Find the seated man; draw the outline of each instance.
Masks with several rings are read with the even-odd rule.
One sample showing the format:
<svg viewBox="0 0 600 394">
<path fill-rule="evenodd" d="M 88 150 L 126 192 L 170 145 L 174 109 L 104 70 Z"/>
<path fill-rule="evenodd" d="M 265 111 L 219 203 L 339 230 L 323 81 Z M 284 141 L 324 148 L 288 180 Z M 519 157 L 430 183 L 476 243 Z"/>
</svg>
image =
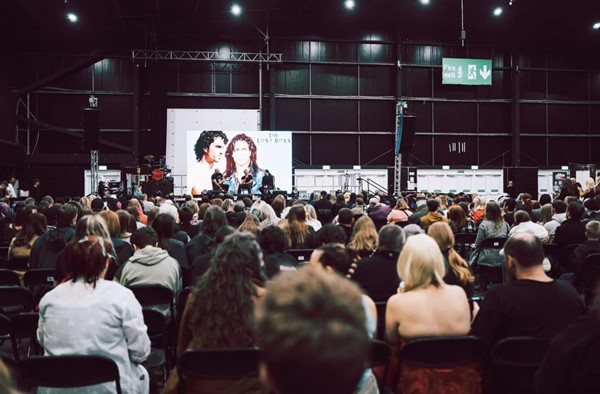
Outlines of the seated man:
<svg viewBox="0 0 600 394">
<path fill-rule="evenodd" d="M 369 341 L 365 323 L 365 311 L 360 291 L 356 285 L 340 277 L 312 267 L 305 267 L 295 272 L 284 272 L 267 285 L 267 293 L 259 311 L 257 319 L 257 336 L 262 349 L 262 359 L 266 368 L 267 383 L 273 391 L 282 394 L 299 394 L 352 393 L 357 385 L 364 370 Z"/>
<path fill-rule="evenodd" d="M 585 261 L 585 258 L 590 254 L 600 254 L 600 221 L 589 221 L 586 225 L 586 236 L 587 240 L 573 251 L 574 259 L 576 278 L 576 284 L 580 282 L 580 273 Z"/>
<path fill-rule="evenodd" d="M 536 236 L 530 233 L 518 233 L 507 240 L 503 250 L 510 281 L 499 285 L 487 292 L 481 308 L 472 325 L 471 334 L 479 337 L 489 344 L 493 344 L 504 338 L 518 336 L 528 336 L 544 338 L 553 337 L 584 312 L 583 304 L 577 293 L 570 283 L 562 280 L 553 280 L 544 273 L 543 266 L 544 253 L 541 242 Z"/>
<path fill-rule="evenodd" d="M 254 181 L 252 176 L 247 169 L 245 170 L 244 171 L 244 176 L 241 177 L 240 183 L 238 189 L 238 194 L 241 194 L 243 190 L 247 191 L 248 194 L 251 194 L 252 186 L 253 188 Z"/>
<path fill-rule="evenodd" d="M 509 233 L 509 237 L 515 234 L 526 232 L 532 233 L 539 239 L 543 242 L 546 242 L 548 238 L 548 233 L 547 229 L 543 226 L 532 221 L 529 213 L 523 210 L 519 210 L 514 214 L 515 222 L 515 226 L 511 229 Z"/>
<path fill-rule="evenodd" d="M 274 182 L 274 176 L 270 173 L 268 169 L 266 169 L 264 175 L 262 179 L 262 184 L 260 188 L 259 189 L 261 193 L 266 195 L 267 194 L 271 191 L 275 189 Z"/>
<path fill-rule="evenodd" d="M 446 222 L 448 221 L 446 217 L 442 213 L 438 211 L 439 207 L 439 202 L 435 199 L 430 199 L 426 202 L 428 213 L 421 218 L 419 223 L 423 230 L 427 231 L 430 225 L 434 223 L 439 221 Z"/>
<path fill-rule="evenodd" d="M 155 231 L 150 227 L 142 227 L 134 232 L 131 236 L 131 240 L 134 250 L 134 254 L 124 264 L 120 266 L 115 276 L 116 281 L 127 287 L 139 285 L 157 285 L 172 289 L 174 296 L 181 288 L 180 265 L 174 258 L 170 257 L 167 251 L 158 247 L 158 237 Z"/>
<path fill-rule="evenodd" d="M 229 185 L 225 184 L 224 185 L 224 180 L 223 175 L 218 168 L 215 168 L 215 172 L 211 175 L 211 179 L 213 190 L 227 192 L 229 188 Z"/>
</svg>

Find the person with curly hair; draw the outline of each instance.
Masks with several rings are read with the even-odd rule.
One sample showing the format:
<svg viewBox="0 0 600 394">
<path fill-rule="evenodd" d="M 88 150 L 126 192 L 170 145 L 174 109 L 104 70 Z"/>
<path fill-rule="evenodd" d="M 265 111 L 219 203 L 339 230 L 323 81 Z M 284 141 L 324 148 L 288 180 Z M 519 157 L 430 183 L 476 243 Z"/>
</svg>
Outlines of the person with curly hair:
<svg viewBox="0 0 600 394">
<path fill-rule="evenodd" d="M 250 194 L 260 194 L 260 188 L 262 184 L 262 179 L 264 175 L 264 171 L 259 166 L 257 162 L 257 147 L 254 141 L 248 136 L 242 133 L 237 135 L 232 138 L 225 151 L 226 165 L 226 169 L 223 175 L 225 179 L 224 184 L 228 185 L 230 193 L 237 191 L 240 193 L 239 187 L 242 182 L 242 178 L 250 175 L 252 181 L 251 184 L 246 181 L 246 185 L 250 184 Z"/>
<path fill-rule="evenodd" d="M 256 308 L 266 294 L 264 277 L 261 272 L 262 251 L 253 235 L 241 233 L 235 233 L 226 237 L 216 250 L 212 265 L 194 287 L 187 301 L 183 314 L 178 338 L 177 355 L 181 355 L 186 349 L 251 347 L 257 345 L 254 317 Z M 263 388 L 259 378 L 243 378 L 238 380 L 218 381 L 188 381 L 189 393 L 263 393 Z M 174 369 L 162 393 L 177 393 L 178 372 Z"/>
<path fill-rule="evenodd" d="M 217 130 L 205 130 L 200 135 L 194 147 L 194 151 L 196 158 L 196 162 L 191 165 L 188 169 L 187 175 L 188 181 L 188 193 L 195 195 L 201 194 L 202 190 L 213 190 L 211 177 L 215 168 L 219 168 L 219 164 L 225 152 L 225 147 L 228 142 L 228 138 L 223 131 Z"/>
</svg>

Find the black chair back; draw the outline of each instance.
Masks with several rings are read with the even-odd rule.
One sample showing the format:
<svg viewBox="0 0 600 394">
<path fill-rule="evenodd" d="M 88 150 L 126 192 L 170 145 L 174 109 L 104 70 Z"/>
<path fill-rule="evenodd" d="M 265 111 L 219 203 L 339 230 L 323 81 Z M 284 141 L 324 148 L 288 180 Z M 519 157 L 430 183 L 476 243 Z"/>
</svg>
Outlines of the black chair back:
<svg viewBox="0 0 600 394">
<path fill-rule="evenodd" d="M 285 252 L 289 254 L 293 257 L 295 258 L 299 265 L 305 264 L 309 263 L 311 254 L 315 250 L 313 249 L 289 249 L 285 251 Z"/>
<path fill-rule="evenodd" d="M 11 270 L 5 269 L 0 269 L 0 286 L 20 286 L 21 282 L 20 281 L 19 275 L 15 272 Z"/>
<path fill-rule="evenodd" d="M 469 255 L 472 250 L 471 245 L 475 243 L 476 238 L 477 234 L 475 233 L 458 233 L 454 235 L 455 239 L 455 244 L 454 248 L 464 259 L 468 259 Z"/>
<path fill-rule="evenodd" d="M 107 357 L 95 355 L 68 355 L 66 356 L 55 356 L 33 357 L 22 360 L 19 364 L 19 376 L 22 381 L 34 387 L 67 388 L 81 387 L 99 384 L 107 382 L 114 381 L 116 386 L 116 393 L 121 394 L 121 389 L 119 371 L 115 362 Z"/>
<path fill-rule="evenodd" d="M 183 353 L 179 358 L 177 362 L 177 371 L 179 379 L 179 393 L 185 393 L 186 378 L 205 379 L 213 379 L 234 380 L 251 377 L 257 377 L 259 373 L 259 368 L 260 352 L 258 348 L 232 348 L 189 350 Z"/>
<path fill-rule="evenodd" d="M 129 288 L 143 307 L 152 307 L 164 305 L 168 305 L 171 315 L 169 316 L 174 316 L 174 306 L 173 293 L 171 289 L 162 286 L 154 285 L 145 285 L 143 286 L 131 286 Z"/>
<path fill-rule="evenodd" d="M 493 377 L 493 385 L 495 393 L 534 393 L 533 384 L 533 378 L 535 373 L 541 364 L 547 350 L 549 343 L 549 339 L 543 338 L 521 337 L 512 337 L 503 339 L 492 348 L 491 353 Z"/>
<path fill-rule="evenodd" d="M 430 337 L 418 338 L 408 342 L 401 351 L 401 357 L 402 363 L 416 366 L 431 367 L 450 367 L 473 362 L 483 361 L 487 354 L 486 346 L 479 338 L 472 336 L 449 336 L 445 337 Z"/>
<path fill-rule="evenodd" d="M 559 263 L 552 273 L 555 277 L 559 277 L 562 273 L 571 273 L 576 272 L 576 269 L 574 261 L 574 250 L 581 244 L 570 244 L 565 247 L 560 255 Z"/>
<path fill-rule="evenodd" d="M 376 338 L 380 340 L 384 340 L 385 334 L 385 321 L 386 315 L 387 301 L 383 302 L 375 302 L 377 313 L 377 325 Z"/>
<path fill-rule="evenodd" d="M 34 305 L 34 301 L 33 294 L 28 289 L 18 286 L 0 286 L 0 312 L 10 316 L 22 312 L 28 312 L 32 310 Z"/>
<path fill-rule="evenodd" d="M 37 355 L 42 355 L 42 350 L 37 341 L 37 331 L 39 318 L 39 314 L 36 312 L 28 312 L 24 313 L 20 313 L 12 317 L 10 323 L 10 337 L 14 356 L 16 361 L 21 361 L 19 344 L 24 343 L 21 339 L 26 338 L 29 340 L 27 352 L 28 356 L 32 354 Z"/>
<path fill-rule="evenodd" d="M 21 271 L 25 271 L 29 269 L 29 257 L 24 257 L 20 258 L 12 258 L 8 259 L 7 264 L 7 268 L 12 270 Z"/>
<path fill-rule="evenodd" d="M 159 368 L 162 370 L 162 384 L 166 380 L 168 373 L 168 366 L 173 358 L 171 355 L 173 353 L 169 343 L 170 342 L 168 326 L 166 317 L 159 311 L 152 309 L 145 308 L 141 311 L 143 312 L 144 322 L 148 328 L 147 332 L 152 344 L 151 352 L 148 358 L 143 364 L 148 370 Z"/>
<path fill-rule="evenodd" d="M 26 287 L 31 287 L 39 285 L 52 286 L 54 285 L 54 280 L 55 270 L 51 269 L 31 269 L 26 271 L 23 277 L 23 281 Z"/>
<path fill-rule="evenodd" d="M 491 238 L 487 238 L 482 241 L 479 248 L 482 249 L 502 249 L 507 239 L 508 238 L 498 237 L 493 237 Z"/>
</svg>

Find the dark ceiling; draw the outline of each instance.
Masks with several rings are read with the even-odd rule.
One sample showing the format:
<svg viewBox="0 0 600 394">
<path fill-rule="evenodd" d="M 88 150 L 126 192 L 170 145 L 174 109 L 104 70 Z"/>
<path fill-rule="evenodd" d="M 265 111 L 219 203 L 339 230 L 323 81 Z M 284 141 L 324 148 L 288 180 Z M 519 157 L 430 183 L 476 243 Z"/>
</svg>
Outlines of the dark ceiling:
<svg viewBox="0 0 600 394">
<path fill-rule="evenodd" d="M 461 25 L 461 0 L 431 0 L 430 5 L 424 6 L 417 0 L 355 0 L 358 6 L 351 13 L 343 9 L 343 0 L 239 0 L 246 13 L 243 18 L 235 18 L 228 12 L 233 0 L 0 0 L 0 45 L 9 52 L 62 53 L 66 52 L 83 53 L 114 46 L 121 49 L 144 48 L 210 50 L 203 43 L 218 40 L 246 40 L 259 49 L 263 39 L 253 25 L 266 32 L 273 38 L 320 38 L 362 40 L 366 34 L 376 33 L 385 40 L 405 40 L 458 45 Z M 600 20 L 600 0 L 514 0 L 510 7 L 507 0 L 464 0 L 464 18 L 468 45 L 479 45 L 557 47 L 573 47 L 597 50 L 600 46 L 600 30 L 592 30 L 592 24 Z M 81 20 L 76 24 L 70 24 L 65 17 L 67 11 L 76 12 Z M 493 17 L 492 10 L 498 6 L 504 6 L 504 13 L 499 17 Z"/>
</svg>

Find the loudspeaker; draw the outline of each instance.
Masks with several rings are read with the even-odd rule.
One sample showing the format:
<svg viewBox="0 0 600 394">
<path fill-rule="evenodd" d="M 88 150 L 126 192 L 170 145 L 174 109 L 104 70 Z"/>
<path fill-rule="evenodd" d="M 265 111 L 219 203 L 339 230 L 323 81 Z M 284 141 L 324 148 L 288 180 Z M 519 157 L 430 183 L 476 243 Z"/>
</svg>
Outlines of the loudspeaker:
<svg viewBox="0 0 600 394">
<path fill-rule="evenodd" d="M 537 200 L 538 196 L 538 168 L 534 167 L 506 167 L 504 170 L 504 192 L 509 194 L 512 198 L 516 198 L 521 193 L 527 193 L 531 195 L 533 200 Z"/>
<path fill-rule="evenodd" d="M 100 113 L 99 108 L 84 108 L 82 115 L 83 139 L 83 147 L 84 151 L 99 150 L 100 129 L 99 120 Z"/>
<path fill-rule="evenodd" d="M 273 190 L 271 196 L 273 199 L 278 195 L 283 195 L 283 197 L 287 199 L 287 191 L 283 190 Z"/>
<path fill-rule="evenodd" d="M 166 196 L 169 194 L 173 193 L 174 189 L 174 184 L 172 179 L 168 178 L 159 182 L 153 181 L 142 183 L 142 191 L 149 196 L 155 196 L 159 190 L 161 196 Z"/>
<path fill-rule="evenodd" d="M 401 142 L 399 150 L 400 153 L 411 153 L 414 146 L 415 141 L 416 119 L 417 119 L 415 114 L 403 114 L 403 126 Z"/>
</svg>

